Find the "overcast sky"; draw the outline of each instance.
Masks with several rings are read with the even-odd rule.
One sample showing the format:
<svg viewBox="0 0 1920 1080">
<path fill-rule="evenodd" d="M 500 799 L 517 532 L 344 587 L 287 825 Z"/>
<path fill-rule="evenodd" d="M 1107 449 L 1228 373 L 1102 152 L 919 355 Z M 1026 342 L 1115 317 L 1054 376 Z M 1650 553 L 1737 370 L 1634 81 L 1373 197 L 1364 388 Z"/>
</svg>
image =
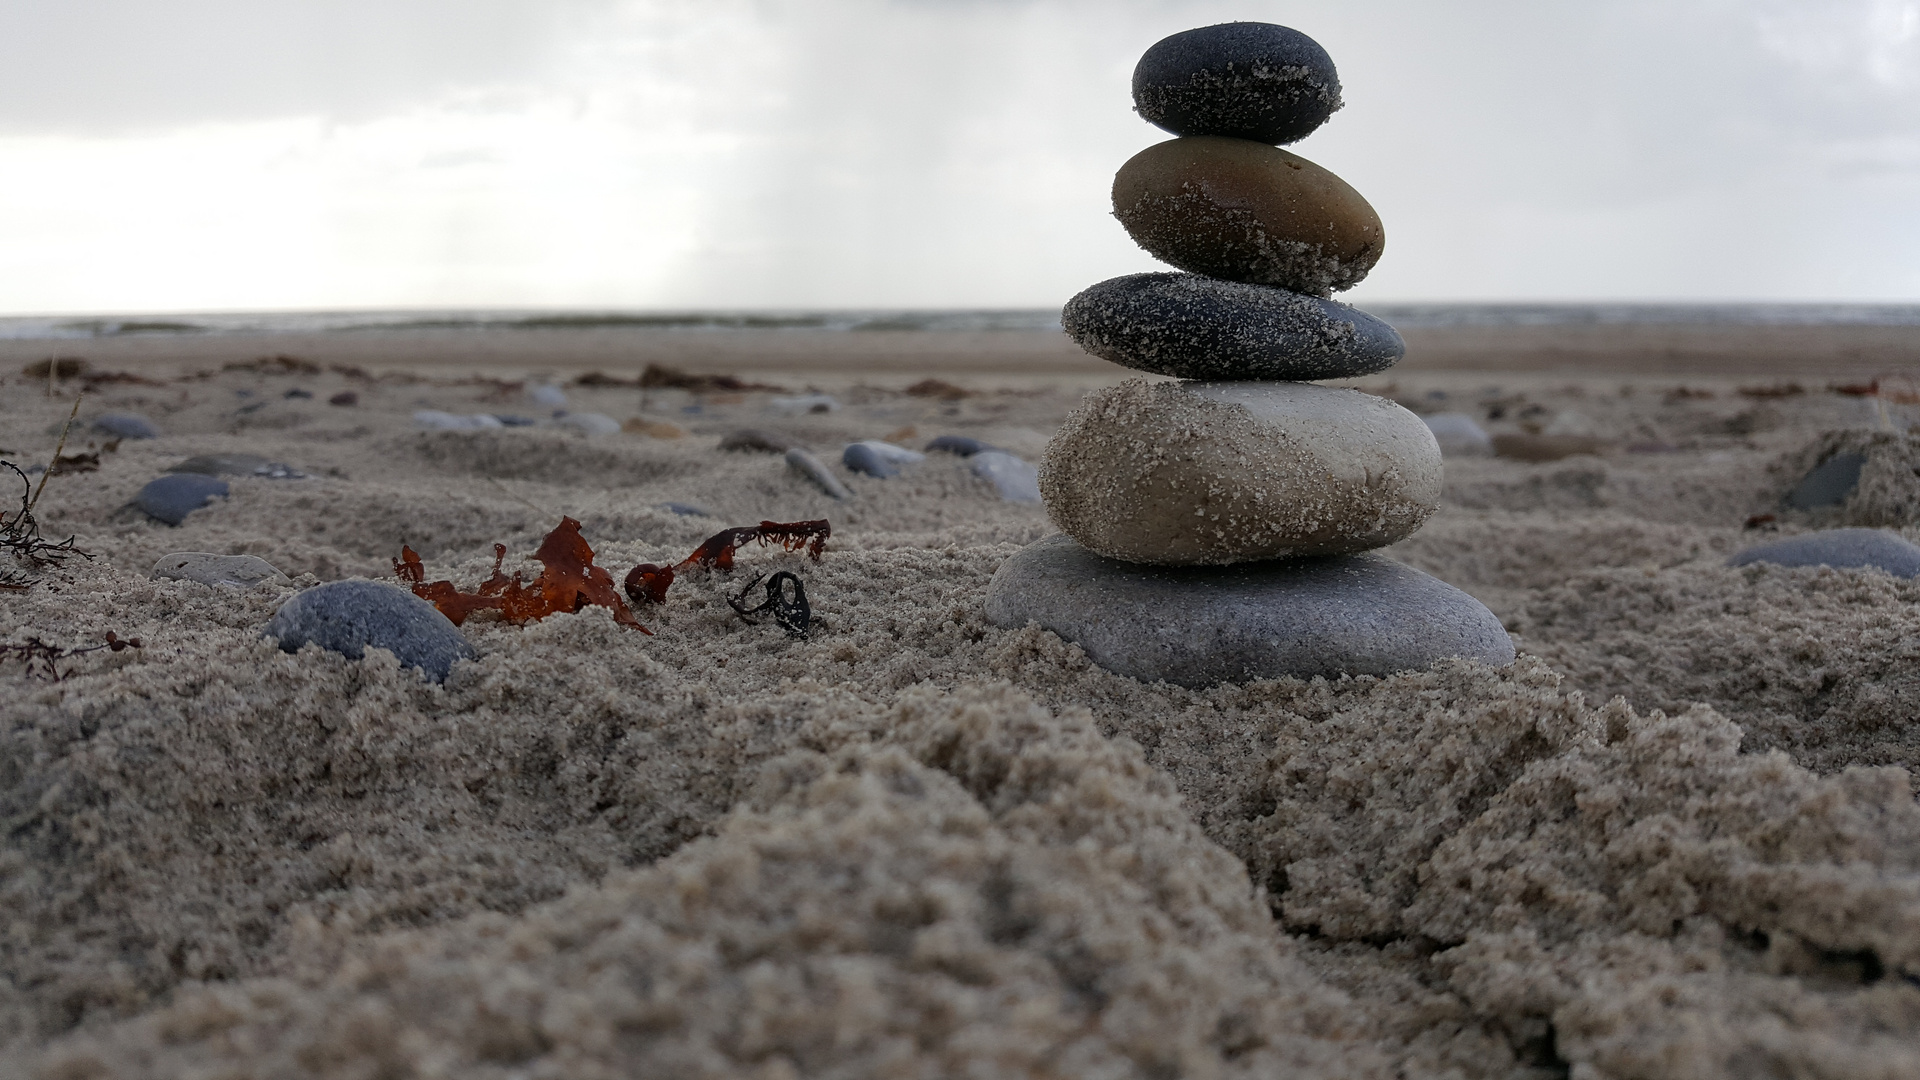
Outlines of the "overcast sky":
<svg viewBox="0 0 1920 1080">
<path fill-rule="evenodd" d="M 1350 300 L 1649 299 L 1920 300 L 1920 0 L 1237 0 L 0 0 L 0 313 L 456 306 L 705 308 L 1053 306 L 1100 278 L 1156 268 L 1109 215 L 1110 176 L 1128 156 L 1165 136 L 1132 114 L 1128 78 L 1141 51 L 1170 32 L 1238 18 L 1285 23 L 1316 37 L 1337 62 L 1348 106 L 1294 150 L 1342 175 L 1377 207 L 1387 227 L 1386 256 Z"/>
</svg>

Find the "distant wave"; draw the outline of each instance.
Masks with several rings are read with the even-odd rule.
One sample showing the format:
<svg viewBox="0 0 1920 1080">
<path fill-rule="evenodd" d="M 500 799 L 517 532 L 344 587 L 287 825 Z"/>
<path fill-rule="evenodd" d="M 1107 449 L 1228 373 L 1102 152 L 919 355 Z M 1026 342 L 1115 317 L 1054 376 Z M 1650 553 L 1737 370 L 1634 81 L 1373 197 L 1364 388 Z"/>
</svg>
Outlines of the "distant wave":
<svg viewBox="0 0 1920 1080">
<path fill-rule="evenodd" d="M 81 340 L 151 335 L 197 335 L 388 331 L 586 330 L 657 329 L 684 331 L 765 330 L 812 332 L 1039 331 L 1060 329 L 1058 309 L 984 309 L 911 311 L 859 310 L 827 311 L 571 311 L 491 310 L 305 312 L 101 317 L 0 317 L 0 340 Z M 1609 325 L 1920 326 L 1920 304 L 1768 304 L 1383 303 L 1362 306 L 1372 313 L 1402 328 Z"/>
</svg>

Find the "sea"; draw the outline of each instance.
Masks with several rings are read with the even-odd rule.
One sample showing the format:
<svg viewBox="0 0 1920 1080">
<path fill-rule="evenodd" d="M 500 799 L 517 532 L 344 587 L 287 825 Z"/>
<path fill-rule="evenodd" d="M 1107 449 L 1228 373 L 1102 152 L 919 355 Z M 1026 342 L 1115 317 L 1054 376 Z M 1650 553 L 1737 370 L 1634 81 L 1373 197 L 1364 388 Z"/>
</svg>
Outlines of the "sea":
<svg viewBox="0 0 1920 1080">
<path fill-rule="evenodd" d="M 458 309 L 451 310 L 311 311 L 147 315 L 0 316 L 0 340 L 80 340 L 145 335 L 197 335 L 428 330 L 461 331 L 623 328 L 710 331 L 750 329 L 804 332 L 922 331 L 1034 331 L 1060 328 L 1059 309 L 728 311 Z M 1597 325 L 1862 326 L 1920 326 L 1920 304 L 1756 303 L 1665 304 L 1642 303 L 1378 303 L 1358 306 L 1400 328 Z"/>
</svg>

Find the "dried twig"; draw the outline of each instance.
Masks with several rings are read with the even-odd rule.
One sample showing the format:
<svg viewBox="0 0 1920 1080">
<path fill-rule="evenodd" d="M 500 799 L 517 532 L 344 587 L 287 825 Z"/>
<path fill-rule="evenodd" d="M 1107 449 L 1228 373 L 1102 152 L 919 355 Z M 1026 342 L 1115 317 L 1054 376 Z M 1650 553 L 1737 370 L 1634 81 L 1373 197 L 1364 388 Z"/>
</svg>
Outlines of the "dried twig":
<svg viewBox="0 0 1920 1080">
<path fill-rule="evenodd" d="M 69 416 L 62 428 L 53 457 L 38 486 L 33 492 L 31 500 L 26 504 L 26 509 L 30 511 L 35 504 L 58 463 L 69 431 L 85 393 L 84 388 L 76 397 Z"/>
</svg>

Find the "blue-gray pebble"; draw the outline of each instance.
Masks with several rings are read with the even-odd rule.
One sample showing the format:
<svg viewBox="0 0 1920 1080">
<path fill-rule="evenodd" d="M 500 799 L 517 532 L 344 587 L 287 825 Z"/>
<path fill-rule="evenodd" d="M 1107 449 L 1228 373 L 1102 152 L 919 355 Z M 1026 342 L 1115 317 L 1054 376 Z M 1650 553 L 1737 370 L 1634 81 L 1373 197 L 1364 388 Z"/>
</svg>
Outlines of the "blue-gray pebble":
<svg viewBox="0 0 1920 1080">
<path fill-rule="evenodd" d="M 1882 570 L 1896 577 L 1910 578 L 1920 576 L 1920 548 L 1889 531 L 1864 528 L 1846 528 L 1809 533 L 1746 549 L 1729 559 L 1730 566 L 1764 563 L 1790 567 L 1823 566 L 1838 568 L 1870 568 Z"/>
<path fill-rule="evenodd" d="M 1021 550 L 1002 564 L 989 585 L 984 612 L 995 625 L 1018 628 L 1032 622 L 1078 644 L 1100 667 L 1138 679 L 1199 687 L 1264 678 L 1386 674 L 1424 668 L 1444 658 L 1460 657 L 1498 666 L 1513 662 L 1516 650 L 1498 619 L 1478 601 L 1440 580 L 1375 553 L 1214 567 L 1159 567 L 1121 562 L 1094 555 L 1068 537 L 1056 535 Z"/>
<path fill-rule="evenodd" d="M 100 415 L 93 420 L 91 426 L 97 431 L 117 438 L 139 440 L 157 438 L 160 433 L 156 426 L 148 419 L 137 414 L 124 414 L 113 413 Z"/>
<path fill-rule="evenodd" d="M 434 682 L 444 681 L 456 659 L 472 659 L 478 654 L 457 628 L 431 604 L 398 587 L 370 581 L 342 581 L 320 585 L 301 592 L 283 603 L 262 631 L 266 637 L 276 638 L 282 651 L 295 652 L 308 642 L 352 659 L 360 659 L 368 646 L 390 650 L 404 666 L 421 668 Z"/>
<path fill-rule="evenodd" d="M 1134 369 L 1188 379 L 1292 381 L 1356 377 L 1385 370 L 1403 358 L 1405 343 L 1390 325 L 1351 306 L 1270 286 L 1227 281 L 1189 273 L 1144 273 L 1101 281 L 1069 300 L 1062 312 L 1062 328 L 1089 353 Z"/>
<path fill-rule="evenodd" d="M 1856 488 L 1867 457 L 1861 453 L 1849 452 L 1834 455 L 1811 470 L 1786 497 L 1786 505 L 1795 509 L 1812 509 L 1843 504 Z"/>
<path fill-rule="evenodd" d="M 982 452 L 999 450 L 999 448 L 974 438 L 956 435 L 943 435 L 930 440 L 924 448 L 926 452 L 941 452 L 953 454 L 962 457 L 969 457 Z"/>
<path fill-rule="evenodd" d="M 134 504 L 150 516 L 171 526 L 177 526 L 191 513 L 205 506 L 214 498 L 226 498 L 229 494 L 229 485 L 224 481 L 200 473 L 174 473 L 147 483 L 135 497 Z"/>
<path fill-rule="evenodd" d="M 872 447 L 856 442 L 847 446 L 842 453 L 842 463 L 848 470 L 878 478 L 890 478 L 900 474 L 899 466 L 888 460 Z"/>
<path fill-rule="evenodd" d="M 1295 29 L 1268 23 L 1234 22 L 1190 30 L 1167 37 L 1146 50 L 1133 73 L 1132 91 L 1136 109 L 1145 120 L 1179 136 L 1216 135 L 1282 145 L 1302 139 L 1320 126 L 1342 105 L 1340 85 L 1332 59 L 1316 41 Z"/>
</svg>

